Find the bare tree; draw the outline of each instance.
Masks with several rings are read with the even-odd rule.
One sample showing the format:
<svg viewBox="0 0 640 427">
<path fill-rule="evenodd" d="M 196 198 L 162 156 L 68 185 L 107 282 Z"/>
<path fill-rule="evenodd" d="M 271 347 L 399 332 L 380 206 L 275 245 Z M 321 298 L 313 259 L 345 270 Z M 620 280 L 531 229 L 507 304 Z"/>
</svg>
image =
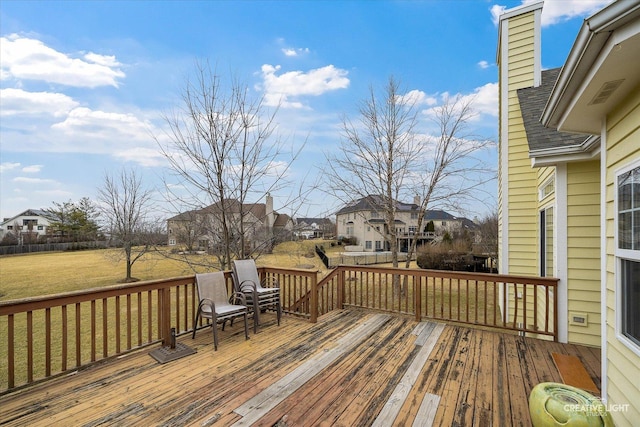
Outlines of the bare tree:
<svg viewBox="0 0 640 427">
<path fill-rule="evenodd" d="M 287 153 L 283 142 L 275 133 L 277 108 L 269 112 L 262 98 L 253 98 L 247 86 L 234 79 L 226 87 L 222 78 L 207 65 L 197 64 L 195 79 L 187 82 L 183 95 L 183 109 L 165 116 L 169 129 L 165 138 L 157 138 L 163 153 L 180 185 L 179 189 L 167 183 L 169 201 L 181 212 L 190 211 L 198 214 L 197 232 L 210 243 L 220 269 L 230 268 L 231 260 L 253 256 L 270 247 L 275 214 L 268 209 L 257 209 L 257 203 L 264 201 L 269 206 L 270 194 L 288 188 L 290 184 L 288 178 L 291 162 L 296 159 L 305 143 Z M 293 211 L 304 197 L 299 193 L 288 198 L 281 207 Z"/>
<path fill-rule="evenodd" d="M 436 135 L 427 135 L 420 147 L 420 155 L 416 157 L 417 161 L 412 163 L 412 178 L 408 181 L 407 189 L 420 199 L 417 229 L 421 231 L 426 211 L 435 207 L 448 208 L 464 212 L 467 202 L 483 203 L 487 195 L 482 189 L 484 184 L 495 178 L 495 171 L 484 162 L 477 154 L 494 145 L 493 141 L 479 137 L 469 129 L 469 123 L 476 114 L 473 109 L 473 98 L 456 96 L 445 98 L 443 103 L 429 111 L 431 122 L 437 127 Z M 413 239 L 409 246 L 406 267 L 409 267 L 410 261 L 416 250 L 417 239 Z"/>
<path fill-rule="evenodd" d="M 426 211 L 435 207 L 461 208 L 462 202 L 476 196 L 476 190 L 484 183 L 493 178 L 491 171 L 475 154 L 487 147 L 492 142 L 475 137 L 469 132 L 468 123 L 473 117 L 472 100 L 460 97 L 445 98 L 443 104 L 430 110 L 428 116 L 436 126 L 435 136 L 424 133 L 418 133 L 419 115 L 415 100 L 401 94 L 398 82 L 392 76 L 380 97 L 373 90 L 359 108 L 360 120 L 355 124 L 348 119 L 343 120 L 343 137 L 340 153 L 327 156 L 329 167 L 329 185 L 334 195 L 347 204 L 357 199 L 374 195 L 385 219 L 385 226 L 381 233 L 391 249 L 393 265 L 398 266 L 398 247 L 395 223 L 398 201 L 405 196 L 418 200 L 418 230 L 422 230 Z M 414 238 L 409 246 L 406 267 L 408 267 L 415 252 L 418 239 Z"/>
<path fill-rule="evenodd" d="M 103 220 L 111 238 L 122 251 L 118 252 L 123 255 L 126 263 L 126 275 L 124 282 L 137 281 L 132 276 L 132 265 L 146 253 L 153 249 L 156 242 L 149 240 L 149 236 L 155 236 L 151 232 L 155 228 L 154 223 L 149 217 L 152 207 L 151 191 L 145 188 L 140 177 L 132 170 L 123 170 L 116 176 L 105 174 L 103 185 L 98 191 L 98 198 Z"/>
<path fill-rule="evenodd" d="M 479 222 L 479 241 L 476 245 L 476 250 L 481 253 L 490 255 L 495 258 L 498 253 L 498 214 L 497 209 L 485 215 Z"/>
<path fill-rule="evenodd" d="M 369 97 L 359 106 L 359 121 L 353 122 L 345 116 L 342 125 L 343 135 L 340 152 L 327 155 L 329 188 L 333 195 L 345 203 L 350 203 L 357 199 L 373 196 L 377 202 L 371 206 L 384 218 L 385 224 L 384 229 L 379 232 L 391 249 L 393 266 L 398 267 L 398 244 L 395 226 L 397 203 L 403 192 L 405 181 L 418 161 L 421 149 L 415 134 L 415 129 L 418 123 L 417 116 L 418 111 L 413 103 L 399 102 L 401 95 L 398 82 L 391 76 L 383 92 L 379 97 L 371 87 Z"/>
</svg>

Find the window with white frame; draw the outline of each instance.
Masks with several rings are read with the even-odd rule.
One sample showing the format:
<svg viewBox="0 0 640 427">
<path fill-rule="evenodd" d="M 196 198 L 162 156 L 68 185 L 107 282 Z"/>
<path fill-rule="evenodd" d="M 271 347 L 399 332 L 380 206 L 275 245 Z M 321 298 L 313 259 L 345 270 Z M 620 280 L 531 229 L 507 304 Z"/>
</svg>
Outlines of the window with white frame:
<svg viewBox="0 0 640 427">
<path fill-rule="evenodd" d="M 365 249 L 369 249 L 368 250 L 372 249 L 372 241 L 365 241 Z"/>
<path fill-rule="evenodd" d="M 619 331 L 623 336 L 640 350 L 640 165 L 636 164 L 629 169 L 623 170 L 617 177 L 617 201 L 616 205 L 617 239 L 616 254 L 618 271 Z"/>
<path fill-rule="evenodd" d="M 552 176 L 539 187 L 539 200 L 543 200 L 544 199 L 555 192 L 555 176 Z"/>
</svg>

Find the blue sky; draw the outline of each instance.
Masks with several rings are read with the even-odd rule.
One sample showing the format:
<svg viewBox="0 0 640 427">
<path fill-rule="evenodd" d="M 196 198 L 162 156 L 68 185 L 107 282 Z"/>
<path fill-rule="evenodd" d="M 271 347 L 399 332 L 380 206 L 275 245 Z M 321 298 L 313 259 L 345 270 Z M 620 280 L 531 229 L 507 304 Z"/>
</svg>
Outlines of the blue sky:
<svg viewBox="0 0 640 427">
<path fill-rule="evenodd" d="M 357 104 L 366 97 L 370 86 L 378 89 L 392 74 L 408 90 L 421 95 L 426 109 L 441 102 L 444 94 L 474 95 L 477 118 L 471 123 L 476 134 L 497 141 L 497 13 L 522 4 L 519 0 L 363 1 L 20 1 L 4 0 L 0 6 L 0 218 L 11 217 L 27 209 L 52 207 L 53 202 L 76 201 L 85 196 L 94 200 L 105 173 L 116 173 L 123 167 L 136 169 L 148 187 L 158 189 L 158 201 L 167 169 L 152 135 L 161 135 L 166 125 L 161 116 L 180 104 L 180 93 L 196 61 L 208 60 L 226 76 L 237 76 L 266 101 L 280 99 L 282 103 L 277 118 L 279 133 L 290 140 L 308 139 L 303 152 L 291 169 L 293 176 L 308 176 L 309 184 L 318 179 L 325 153 L 338 145 L 342 116 L 357 118 Z M 562 66 L 584 18 L 603 7 L 609 0 L 547 0 L 543 11 L 542 68 Z M 340 204 L 315 191 L 300 216 L 321 216 L 333 214 Z M 460 212 L 469 217 L 482 216 L 495 201 L 498 186 L 495 181 L 486 188 L 492 196 L 474 212 Z M 495 150 L 486 155 L 496 161 Z"/>
</svg>

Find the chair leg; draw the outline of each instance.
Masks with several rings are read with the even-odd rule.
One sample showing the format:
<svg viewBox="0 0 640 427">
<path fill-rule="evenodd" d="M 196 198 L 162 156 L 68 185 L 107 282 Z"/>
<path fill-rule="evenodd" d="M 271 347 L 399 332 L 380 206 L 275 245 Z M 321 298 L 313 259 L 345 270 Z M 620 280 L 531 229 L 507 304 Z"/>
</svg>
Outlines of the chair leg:
<svg viewBox="0 0 640 427">
<path fill-rule="evenodd" d="M 197 322 L 200 315 L 200 310 L 198 310 L 198 312 L 195 317 L 194 320 L 192 336 L 192 339 L 195 339 L 196 330 L 197 326 Z"/>
<path fill-rule="evenodd" d="M 214 340 L 214 351 L 217 351 L 218 347 L 218 338 L 217 323 L 217 319 L 215 315 L 215 313 L 212 320 L 212 325 Z"/>
<path fill-rule="evenodd" d="M 279 327 L 281 318 L 282 312 L 281 303 L 279 301 L 276 303 L 277 317 L 277 324 Z"/>
<path fill-rule="evenodd" d="M 259 323 L 259 307 L 256 307 L 256 305 L 254 305 L 253 310 L 253 316 L 254 330 L 254 334 L 256 334 Z"/>
<path fill-rule="evenodd" d="M 244 316 L 244 320 L 245 336 L 246 340 L 250 339 L 249 338 L 248 327 L 248 320 L 247 318 L 248 314 L 245 310 Z"/>
</svg>

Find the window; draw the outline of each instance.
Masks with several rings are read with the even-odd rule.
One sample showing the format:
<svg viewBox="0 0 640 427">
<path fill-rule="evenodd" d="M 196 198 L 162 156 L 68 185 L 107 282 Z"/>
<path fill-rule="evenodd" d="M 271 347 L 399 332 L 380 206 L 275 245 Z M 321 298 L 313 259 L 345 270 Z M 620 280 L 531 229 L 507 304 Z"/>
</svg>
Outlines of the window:
<svg viewBox="0 0 640 427">
<path fill-rule="evenodd" d="M 640 251 L 640 166 L 628 172 L 623 174 L 618 177 L 618 249 L 627 249 Z"/>
<path fill-rule="evenodd" d="M 370 249 L 368 250 L 372 249 L 372 241 L 365 241 L 365 249 Z"/>
<path fill-rule="evenodd" d="M 36 228 L 41 231 L 45 228 L 41 225 L 40 225 Z"/>
<path fill-rule="evenodd" d="M 13 230 L 13 226 L 12 225 L 8 225 L 7 228 L 7 230 Z"/>
<path fill-rule="evenodd" d="M 411 219 L 418 219 L 418 212 L 412 212 L 411 215 Z"/>
<path fill-rule="evenodd" d="M 372 212 L 371 213 L 370 218 L 379 218 L 379 213 L 374 211 Z"/>
<path fill-rule="evenodd" d="M 539 188 L 539 200 L 542 200 L 555 192 L 555 177 L 553 176 L 550 178 L 543 184 Z"/>
<path fill-rule="evenodd" d="M 640 349 L 640 303 L 640 166 L 636 166 L 619 174 L 617 178 L 617 197 L 616 206 L 617 238 L 616 255 L 618 262 L 618 277 L 619 333 L 633 345 Z"/>
<path fill-rule="evenodd" d="M 640 315 L 637 308 L 640 307 L 640 262 L 628 260 L 621 260 L 621 281 L 623 285 L 621 290 L 622 292 L 621 298 L 622 304 L 621 316 L 622 320 L 621 325 L 621 330 L 622 334 L 636 345 L 640 347 Z"/>
<path fill-rule="evenodd" d="M 380 250 L 382 247 L 382 243 L 381 241 L 377 241 L 376 240 L 375 245 L 376 250 Z"/>
<path fill-rule="evenodd" d="M 554 229 L 553 225 L 554 217 L 554 212 L 553 207 L 549 207 L 540 211 L 540 277 L 553 277 L 554 273 L 554 244 L 553 235 Z"/>
<path fill-rule="evenodd" d="M 409 229 L 409 234 L 413 234 L 417 232 L 417 227 L 415 226 L 409 226 L 408 231 Z"/>
</svg>

